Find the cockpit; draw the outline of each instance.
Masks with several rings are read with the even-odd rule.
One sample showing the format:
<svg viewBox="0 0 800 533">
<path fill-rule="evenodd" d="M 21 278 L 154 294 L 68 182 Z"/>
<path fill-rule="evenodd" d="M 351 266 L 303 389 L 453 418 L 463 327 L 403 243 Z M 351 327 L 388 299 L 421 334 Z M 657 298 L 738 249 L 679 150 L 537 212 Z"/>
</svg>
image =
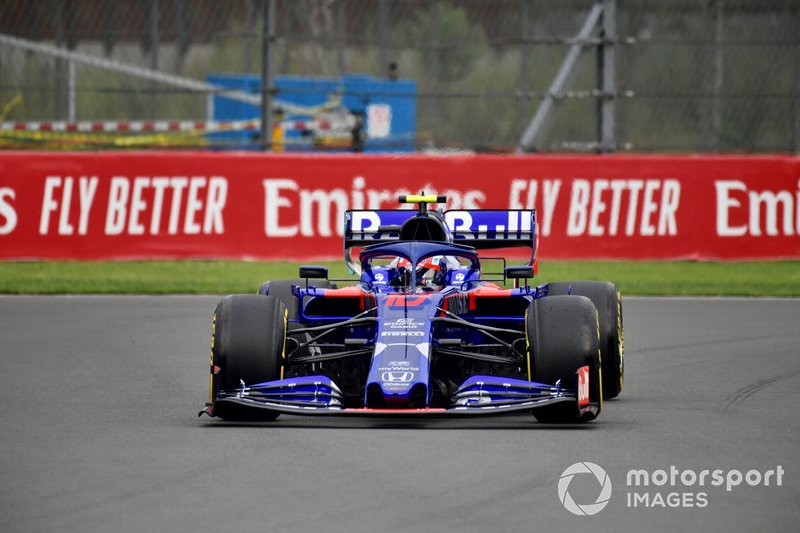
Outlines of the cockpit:
<svg viewBox="0 0 800 533">
<path fill-rule="evenodd" d="M 393 243 L 373 246 L 363 249 L 361 256 L 362 270 L 361 281 L 381 292 L 421 292 L 438 291 L 450 286 L 460 287 L 466 282 L 480 279 L 480 267 L 476 253 L 471 248 L 437 243 L 417 242 L 413 243 Z"/>
</svg>

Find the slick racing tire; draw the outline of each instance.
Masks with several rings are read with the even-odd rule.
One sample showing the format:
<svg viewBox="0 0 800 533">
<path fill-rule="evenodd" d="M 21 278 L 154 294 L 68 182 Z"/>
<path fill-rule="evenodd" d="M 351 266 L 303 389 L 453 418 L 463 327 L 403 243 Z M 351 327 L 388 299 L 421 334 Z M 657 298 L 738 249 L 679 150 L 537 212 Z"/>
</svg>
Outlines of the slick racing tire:
<svg viewBox="0 0 800 533">
<path fill-rule="evenodd" d="M 541 423 L 571 423 L 584 422 L 594 419 L 602 408 L 601 372 L 598 356 L 599 348 L 597 311 L 591 301 L 585 297 L 573 296 L 554 296 L 534 300 L 529 306 L 526 313 L 526 335 L 528 347 L 529 380 L 552 385 L 559 381 L 564 388 L 577 391 L 578 381 L 577 374 L 578 368 L 589 365 L 589 401 L 596 406 L 595 412 L 586 412 L 582 416 L 576 403 L 566 402 L 533 409 L 533 415 Z"/>
<path fill-rule="evenodd" d="M 288 310 L 288 316 L 292 318 L 296 317 L 297 311 L 297 300 L 291 292 L 292 285 L 297 285 L 304 288 L 306 284 L 306 279 L 291 279 L 289 280 L 277 280 L 264 282 L 259 289 L 257 294 L 263 296 L 268 294 L 276 297 L 282 301 Z M 335 283 L 321 279 L 308 279 L 308 285 L 328 289 L 334 289 L 337 287 Z"/>
<path fill-rule="evenodd" d="M 212 330 L 211 401 L 216 402 L 218 392 L 239 389 L 242 381 L 247 385 L 280 379 L 285 347 L 287 320 L 287 308 L 278 297 L 251 295 L 232 295 L 222 299 L 216 307 Z M 277 419 L 279 413 L 227 404 L 215 404 L 214 415 L 227 420 L 266 421 Z"/>
<path fill-rule="evenodd" d="M 604 399 L 616 398 L 622 390 L 624 381 L 624 336 L 621 297 L 617 288 L 612 283 L 597 281 L 577 281 L 575 282 L 561 282 L 549 284 L 548 296 L 559 295 L 575 295 L 588 297 L 596 307 L 599 318 L 601 343 L 600 347 L 603 378 L 603 391 Z"/>
</svg>

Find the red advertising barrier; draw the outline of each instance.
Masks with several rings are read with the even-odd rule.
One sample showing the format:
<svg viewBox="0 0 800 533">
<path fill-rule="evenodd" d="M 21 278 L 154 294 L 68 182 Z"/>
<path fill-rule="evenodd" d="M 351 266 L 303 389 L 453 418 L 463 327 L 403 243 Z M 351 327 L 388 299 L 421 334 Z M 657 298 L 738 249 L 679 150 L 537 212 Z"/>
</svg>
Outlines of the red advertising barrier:
<svg viewBox="0 0 800 533">
<path fill-rule="evenodd" d="M 537 208 L 540 233 L 540 259 L 628 258 L 633 259 L 754 259 L 800 258 L 800 158 L 775 156 L 745 157 L 591 155 L 587 156 L 472 156 L 288 155 L 247 153 L 181 152 L 65 153 L 0 152 L 0 259 L 114 259 L 193 258 L 319 259 L 342 257 L 343 212 L 347 209 L 397 208 L 397 195 L 422 191 L 448 195 L 448 208 Z"/>
</svg>

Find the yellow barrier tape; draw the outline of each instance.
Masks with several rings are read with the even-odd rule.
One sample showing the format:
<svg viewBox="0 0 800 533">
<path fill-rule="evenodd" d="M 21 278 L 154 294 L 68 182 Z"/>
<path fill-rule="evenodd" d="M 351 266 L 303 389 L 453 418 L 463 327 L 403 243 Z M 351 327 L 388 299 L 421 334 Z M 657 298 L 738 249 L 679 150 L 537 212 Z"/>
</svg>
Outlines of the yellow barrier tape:
<svg viewBox="0 0 800 533">
<path fill-rule="evenodd" d="M 236 124 L 222 124 L 214 130 L 200 129 L 181 131 L 169 131 L 143 134 L 132 132 L 73 132 L 14 130 L 0 130 L 0 146 L 33 149 L 40 148 L 55 149 L 95 148 L 104 146 L 126 148 L 141 146 L 208 146 L 213 143 L 205 136 L 209 134 L 252 129 L 258 121 L 249 121 Z"/>
</svg>

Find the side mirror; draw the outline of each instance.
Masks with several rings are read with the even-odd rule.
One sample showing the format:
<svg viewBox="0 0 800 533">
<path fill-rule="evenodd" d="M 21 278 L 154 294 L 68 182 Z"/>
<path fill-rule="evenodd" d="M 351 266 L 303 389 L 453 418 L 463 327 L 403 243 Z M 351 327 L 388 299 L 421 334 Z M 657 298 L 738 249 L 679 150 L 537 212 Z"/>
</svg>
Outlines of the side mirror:
<svg viewBox="0 0 800 533">
<path fill-rule="evenodd" d="M 307 279 L 328 279 L 328 271 L 327 267 L 321 266 L 311 266 L 305 265 L 299 267 L 299 277 Z"/>
<path fill-rule="evenodd" d="M 513 266 L 511 267 L 507 267 L 504 269 L 505 277 L 509 279 L 528 279 L 534 277 L 534 268 L 531 266 Z"/>
</svg>

